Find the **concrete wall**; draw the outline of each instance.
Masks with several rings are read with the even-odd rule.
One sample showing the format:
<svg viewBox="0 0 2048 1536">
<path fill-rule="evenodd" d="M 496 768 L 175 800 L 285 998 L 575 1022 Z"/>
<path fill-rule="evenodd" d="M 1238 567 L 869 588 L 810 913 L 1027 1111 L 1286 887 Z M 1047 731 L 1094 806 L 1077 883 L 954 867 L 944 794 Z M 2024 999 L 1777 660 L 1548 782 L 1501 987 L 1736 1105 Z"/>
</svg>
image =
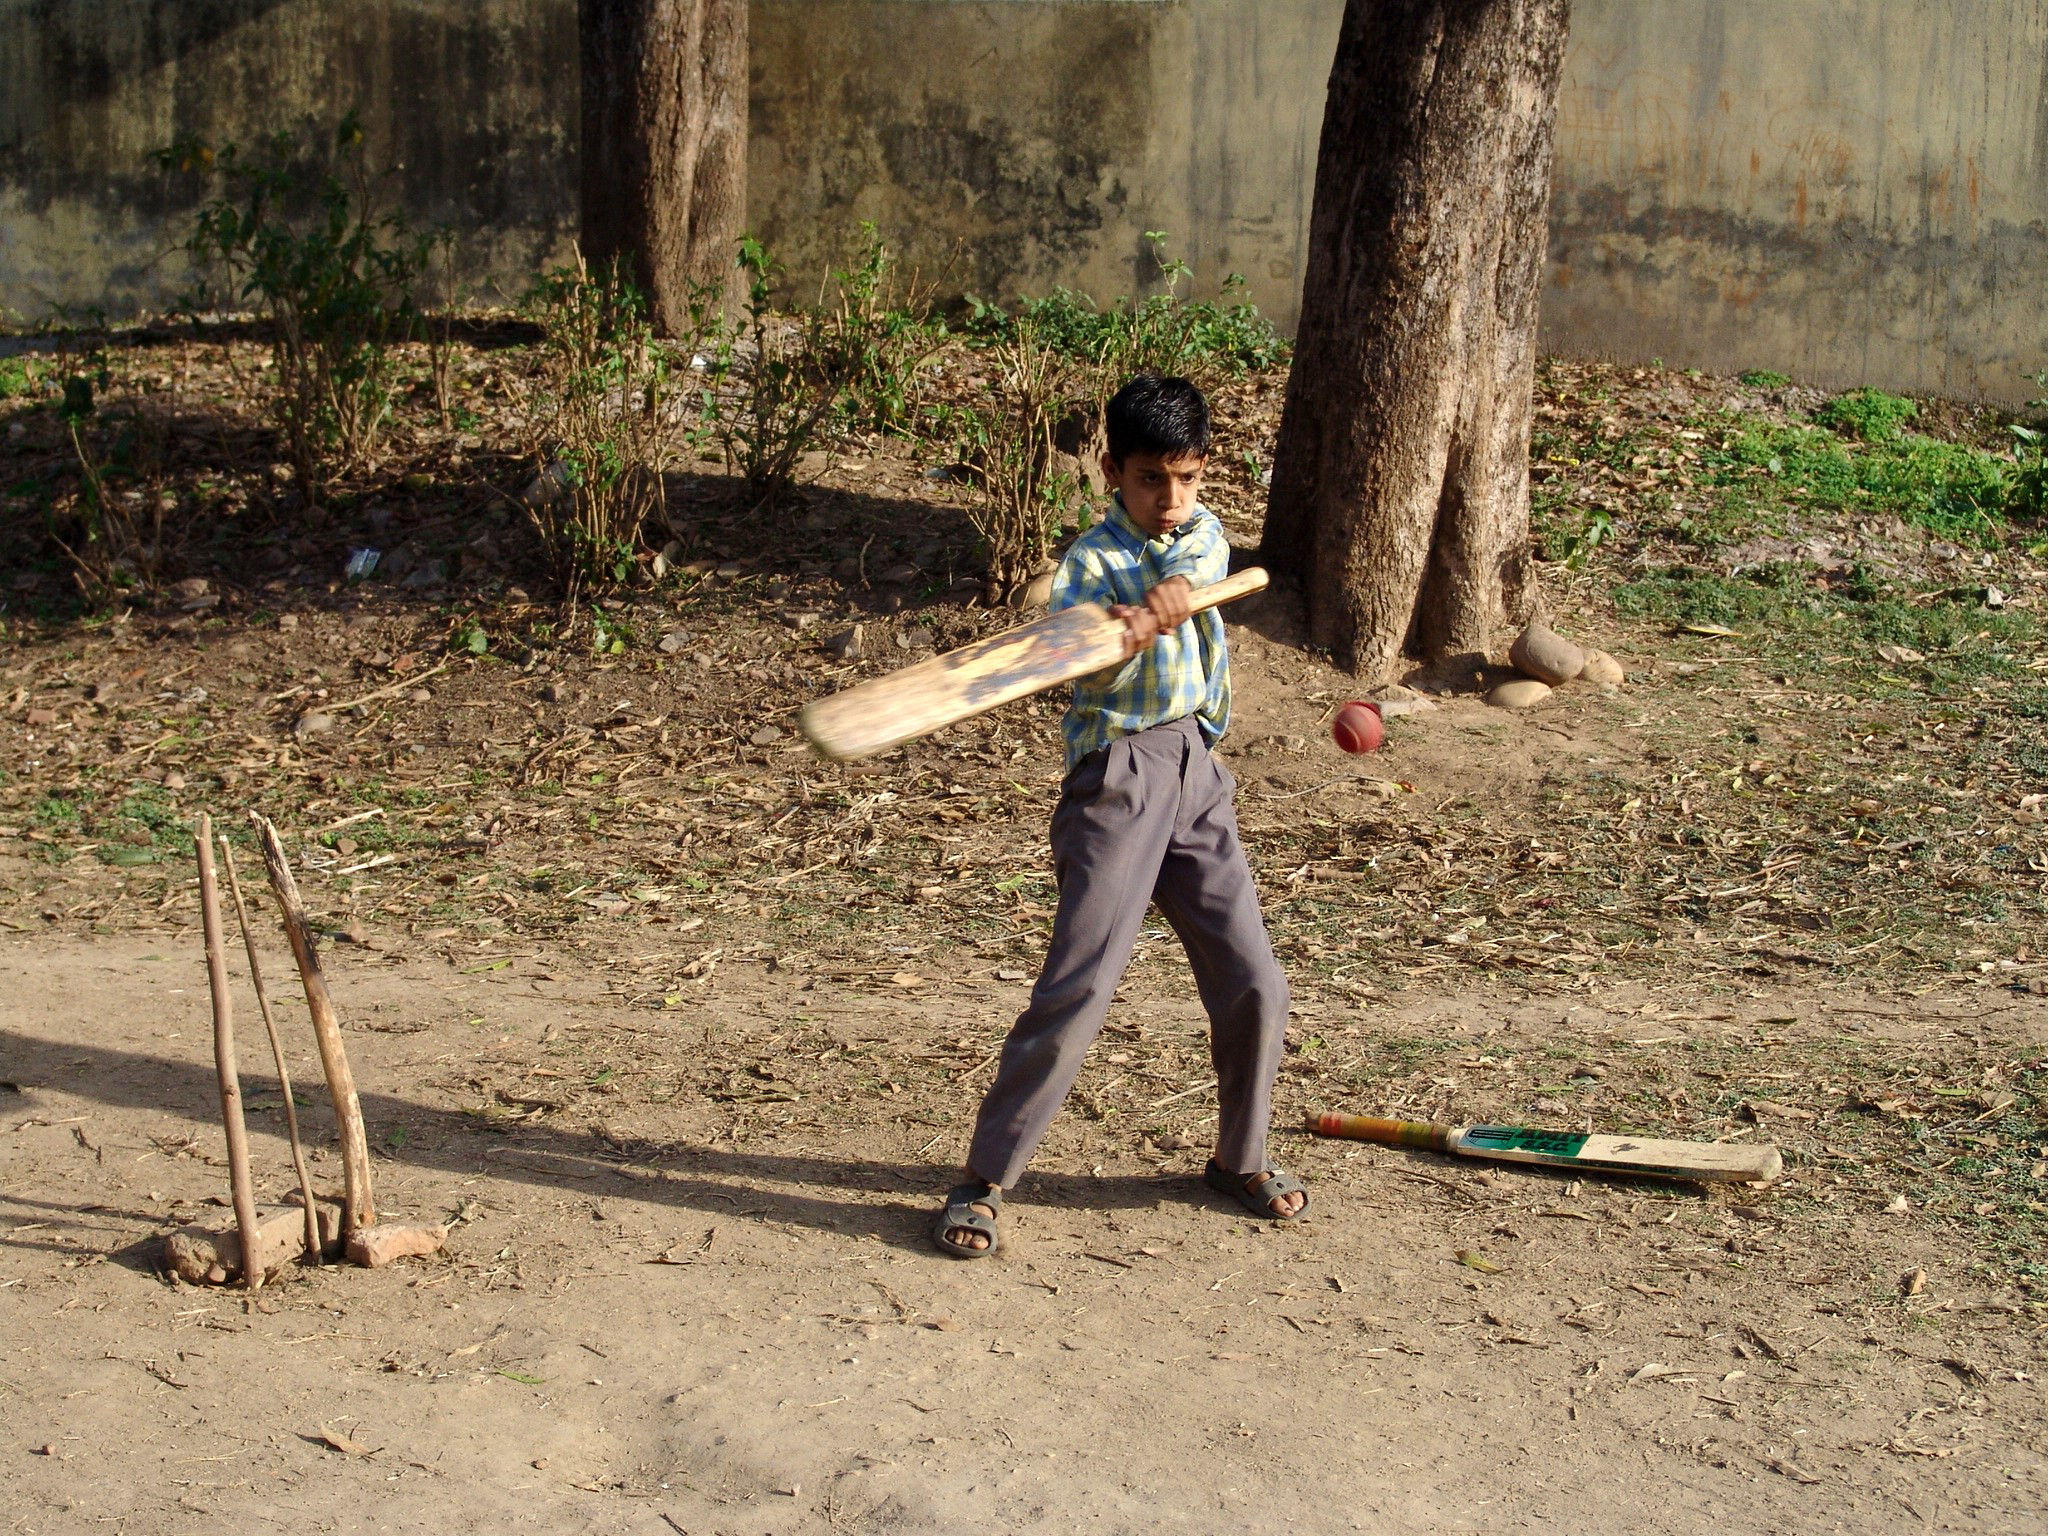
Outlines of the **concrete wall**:
<svg viewBox="0 0 2048 1536">
<path fill-rule="evenodd" d="M 1819 381 L 2021 399 L 2048 350 L 2048 0 L 1578 0 L 1562 96 L 1545 343 L 1551 350 L 1720 368 L 1771 367 Z M 1205 290 L 1230 269 L 1245 273 L 1256 301 L 1285 323 L 1295 315 L 1325 77 L 1343 0 L 755 0 L 753 216 L 807 291 L 867 217 L 951 289 L 1004 298 L 1066 282 L 1107 297 L 1151 280 L 1142 232 L 1167 229 Z M 470 260 L 509 294 L 574 234 L 575 0 L 0 0 L 0 305 L 33 317 L 57 303 L 99 303 L 115 313 L 163 305 L 184 281 L 172 248 L 183 211 L 144 153 L 184 131 L 227 140 L 360 107 L 376 157 L 400 164 L 391 192 L 421 219 L 467 226 Z"/>
<path fill-rule="evenodd" d="M 362 113 L 370 165 L 395 167 L 384 191 L 423 223 L 454 222 L 469 231 L 468 255 L 483 269 L 517 288 L 545 254 L 562 250 L 574 232 L 578 75 L 575 0 L 0 0 L 0 310 L 37 318 L 60 304 L 99 306 L 116 315 L 166 307 L 190 280 L 179 246 L 189 229 L 190 198 L 151 165 L 148 151 L 184 135 L 245 144 L 273 131 L 317 122 L 327 133 L 351 107 Z"/>
<path fill-rule="evenodd" d="M 1771 368 L 1834 385 L 1867 384 L 2004 400 L 2042 394 L 2021 375 L 2048 366 L 2048 5 L 2034 0 L 1579 0 L 1561 95 L 1545 335 L 1551 348 L 1724 369 Z"/>
</svg>

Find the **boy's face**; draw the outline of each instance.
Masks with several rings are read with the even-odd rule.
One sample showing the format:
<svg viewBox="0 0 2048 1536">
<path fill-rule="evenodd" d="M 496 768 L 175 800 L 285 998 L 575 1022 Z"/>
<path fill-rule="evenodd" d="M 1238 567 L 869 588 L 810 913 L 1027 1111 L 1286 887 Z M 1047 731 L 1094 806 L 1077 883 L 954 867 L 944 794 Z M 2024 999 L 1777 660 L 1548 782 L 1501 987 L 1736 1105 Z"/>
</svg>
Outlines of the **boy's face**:
<svg viewBox="0 0 2048 1536">
<path fill-rule="evenodd" d="M 1100 464 L 1110 487 L 1121 493 L 1125 510 L 1140 529 L 1153 539 L 1165 538 L 1191 515 L 1197 501 L 1207 457 L 1198 455 L 1167 459 L 1151 453 L 1131 452 L 1121 464 L 1105 453 Z"/>
</svg>

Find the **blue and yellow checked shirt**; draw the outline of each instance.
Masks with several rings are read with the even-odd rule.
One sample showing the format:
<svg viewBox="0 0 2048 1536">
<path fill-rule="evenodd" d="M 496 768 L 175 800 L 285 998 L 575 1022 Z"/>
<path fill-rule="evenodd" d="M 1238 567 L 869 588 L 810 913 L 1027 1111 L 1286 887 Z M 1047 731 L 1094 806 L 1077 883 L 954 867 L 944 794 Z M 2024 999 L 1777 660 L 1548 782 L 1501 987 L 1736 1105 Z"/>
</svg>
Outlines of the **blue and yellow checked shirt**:
<svg viewBox="0 0 2048 1536">
<path fill-rule="evenodd" d="M 1069 770 L 1085 755 L 1123 736 L 1193 714 L 1211 746 L 1224 734 L 1231 709 L 1231 685 L 1224 626 L 1218 611 L 1209 608 L 1119 665 L 1076 682 L 1063 725 Z M 1228 575 L 1229 545 L 1217 517 L 1198 503 L 1190 517 L 1166 539 L 1149 540 L 1116 498 L 1104 519 L 1072 543 L 1055 576 L 1049 607 L 1054 613 L 1082 602 L 1138 605 L 1148 590 L 1175 575 L 1200 588 Z"/>
</svg>

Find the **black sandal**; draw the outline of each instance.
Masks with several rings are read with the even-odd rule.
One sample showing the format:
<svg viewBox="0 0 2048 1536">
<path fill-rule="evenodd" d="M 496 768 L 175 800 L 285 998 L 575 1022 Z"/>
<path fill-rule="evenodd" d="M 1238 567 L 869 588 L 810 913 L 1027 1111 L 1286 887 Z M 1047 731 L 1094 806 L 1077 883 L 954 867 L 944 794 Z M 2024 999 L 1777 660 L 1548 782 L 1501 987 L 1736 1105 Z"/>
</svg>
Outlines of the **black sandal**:
<svg viewBox="0 0 2048 1536">
<path fill-rule="evenodd" d="M 975 1181 L 958 1185 L 949 1191 L 944 1206 L 935 1219 L 931 1234 L 934 1245 L 953 1258 L 976 1259 L 987 1257 L 997 1249 L 999 1238 L 994 1213 L 999 1213 L 1002 1205 L 1001 1191 L 991 1184 Z M 948 1234 L 962 1231 L 983 1234 L 988 1240 L 987 1247 L 973 1248 L 956 1241 Z M 988 1212 L 975 1209 L 977 1205 L 988 1206 Z"/>
<path fill-rule="evenodd" d="M 1205 1168 L 1204 1182 L 1211 1188 L 1234 1198 L 1253 1214 L 1273 1222 L 1289 1222 L 1301 1220 L 1310 1206 L 1306 1186 L 1296 1178 L 1278 1170 L 1239 1174 L 1225 1169 L 1212 1157 Z M 1275 1211 L 1271 1205 L 1272 1201 L 1294 1193 L 1303 1194 L 1303 1202 L 1300 1208 L 1290 1213 Z"/>
</svg>

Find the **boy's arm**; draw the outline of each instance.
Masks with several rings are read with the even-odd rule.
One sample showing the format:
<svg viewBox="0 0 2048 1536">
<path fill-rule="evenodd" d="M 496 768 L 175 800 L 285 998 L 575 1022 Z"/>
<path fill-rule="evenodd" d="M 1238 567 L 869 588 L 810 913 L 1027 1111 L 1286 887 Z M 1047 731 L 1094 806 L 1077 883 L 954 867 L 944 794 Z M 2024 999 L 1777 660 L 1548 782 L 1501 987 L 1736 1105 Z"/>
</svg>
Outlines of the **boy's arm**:
<svg viewBox="0 0 2048 1536">
<path fill-rule="evenodd" d="M 1218 519 L 1205 511 L 1176 542 L 1162 565 L 1162 579 L 1146 592 L 1142 606 L 1113 608 L 1111 613 L 1124 618 L 1127 626 L 1126 655 L 1133 654 L 1161 635 L 1175 630 L 1191 616 L 1190 602 L 1194 588 L 1222 580 L 1228 574 L 1229 546 Z"/>
</svg>

